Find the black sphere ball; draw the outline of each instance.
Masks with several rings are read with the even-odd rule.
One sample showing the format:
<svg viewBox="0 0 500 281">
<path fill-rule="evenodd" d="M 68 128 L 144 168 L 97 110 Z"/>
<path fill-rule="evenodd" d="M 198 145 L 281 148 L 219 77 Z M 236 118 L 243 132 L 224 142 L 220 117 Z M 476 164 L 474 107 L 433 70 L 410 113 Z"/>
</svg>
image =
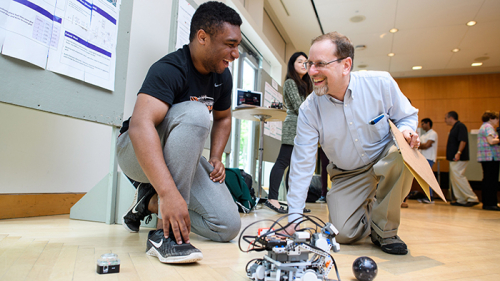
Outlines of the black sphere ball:
<svg viewBox="0 0 500 281">
<path fill-rule="evenodd" d="M 376 277 L 378 270 L 376 262 L 372 259 L 368 257 L 364 256 L 363 256 L 356 259 L 353 264 L 353 272 L 355 277 L 360 281 L 372 281 Z"/>
</svg>

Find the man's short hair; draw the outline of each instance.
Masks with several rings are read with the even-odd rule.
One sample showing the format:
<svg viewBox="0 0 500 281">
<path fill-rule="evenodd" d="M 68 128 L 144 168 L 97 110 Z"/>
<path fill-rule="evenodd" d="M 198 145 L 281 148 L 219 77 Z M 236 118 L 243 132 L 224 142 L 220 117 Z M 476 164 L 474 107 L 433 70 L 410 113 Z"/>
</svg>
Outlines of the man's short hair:
<svg viewBox="0 0 500 281">
<path fill-rule="evenodd" d="M 317 42 L 325 40 L 329 40 L 336 45 L 336 50 L 333 50 L 333 54 L 338 58 L 345 58 L 350 57 L 354 62 L 354 47 L 352 43 L 348 37 L 335 31 L 336 32 L 332 32 L 325 34 L 321 35 L 313 39 L 311 45 Z M 354 64 L 351 64 L 351 71 L 352 69 Z"/>
<path fill-rule="evenodd" d="M 448 118 L 449 117 L 453 117 L 452 118 L 458 121 L 458 116 L 457 112 L 453 111 L 451 111 L 447 113 Z"/>
<path fill-rule="evenodd" d="M 189 35 L 190 43 L 194 39 L 198 30 L 203 29 L 210 37 L 214 37 L 222 28 L 223 24 L 226 22 L 232 25 L 241 26 L 242 22 L 241 18 L 237 12 L 223 3 L 218 2 L 214 1 L 210 1 L 204 3 L 198 7 L 193 16 L 191 21 L 190 32 L 190 37 Z"/>
<path fill-rule="evenodd" d="M 499 118 L 499 114 L 496 112 L 486 111 L 482 116 L 482 120 L 483 122 L 487 122 L 492 119 L 497 119 Z"/>
<path fill-rule="evenodd" d="M 432 128 L 433 124 L 432 120 L 429 118 L 425 118 L 420 121 L 427 124 L 429 124 L 430 128 Z"/>
</svg>

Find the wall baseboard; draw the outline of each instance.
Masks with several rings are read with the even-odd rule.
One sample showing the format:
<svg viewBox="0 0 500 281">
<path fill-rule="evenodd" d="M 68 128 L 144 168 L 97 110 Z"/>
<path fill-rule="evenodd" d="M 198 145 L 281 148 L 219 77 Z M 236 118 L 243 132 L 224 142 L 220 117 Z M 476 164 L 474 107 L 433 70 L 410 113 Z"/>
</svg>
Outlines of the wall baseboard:
<svg viewBox="0 0 500 281">
<path fill-rule="evenodd" d="M 30 217 L 51 215 L 68 214 L 70 213 L 70 208 L 83 197 L 86 193 L 57 193 L 53 194 L 0 194 L 0 206 L 2 206 L 2 210 L 0 213 L 0 219 Z"/>
</svg>

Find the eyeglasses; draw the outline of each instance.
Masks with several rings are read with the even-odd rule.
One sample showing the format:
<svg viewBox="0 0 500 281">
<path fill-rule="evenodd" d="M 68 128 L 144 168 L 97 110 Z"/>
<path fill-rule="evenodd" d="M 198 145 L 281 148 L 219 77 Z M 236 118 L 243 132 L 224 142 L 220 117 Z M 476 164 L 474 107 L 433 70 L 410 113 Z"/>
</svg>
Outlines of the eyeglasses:
<svg viewBox="0 0 500 281">
<path fill-rule="evenodd" d="M 328 62 L 324 62 L 322 61 L 318 62 L 314 62 L 308 61 L 304 62 L 304 67 L 308 70 L 314 65 L 317 69 L 321 69 L 326 67 L 327 65 L 332 63 L 335 62 L 340 61 L 347 58 L 348 57 L 343 57 L 345 58 L 341 58 Z"/>
</svg>

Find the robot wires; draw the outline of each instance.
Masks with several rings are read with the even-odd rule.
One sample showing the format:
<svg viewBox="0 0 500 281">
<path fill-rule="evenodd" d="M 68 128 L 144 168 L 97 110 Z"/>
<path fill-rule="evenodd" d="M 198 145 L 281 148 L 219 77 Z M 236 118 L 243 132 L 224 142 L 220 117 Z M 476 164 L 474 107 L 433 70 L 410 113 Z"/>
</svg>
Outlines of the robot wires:
<svg viewBox="0 0 500 281">
<path fill-rule="evenodd" d="M 294 231 L 310 231 L 314 229 L 310 228 L 298 229 L 301 224 L 309 221 L 316 225 L 315 233 L 318 227 L 322 227 L 326 224 L 321 219 L 315 216 L 306 215 L 302 214 L 297 214 L 302 216 L 290 222 L 284 226 L 279 223 L 282 220 L 292 214 L 288 214 L 281 217 L 275 221 L 268 219 L 261 220 L 254 222 L 249 225 L 242 231 L 238 240 L 238 244 L 240 251 L 244 252 L 257 251 L 263 251 L 267 248 L 260 241 L 269 235 L 274 235 L 286 238 L 292 238 L 292 236 L 287 234 L 286 230 L 290 225 L 295 223 L 296 225 Z M 244 235 L 246 231 L 249 227 L 253 225 L 265 221 L 269 221 L 273 222 L 268 231 L 259 236 L 252 236 Z M 241 240 L 243 240 L 250 244 L 246 251 L 242 249 L 241 244 Z M 280 228 L 271 231 L 277 224 Z M 252 241 L 248 240 L 249 238 L 254 240 Z M 250 246 L 254 246 L 251 249 Z"/>
<path fill-rule="evenodd" d="M 269 219 L 260 220 L 252 223 L 245 227 L 241 233 L 238 240 L 238 244 L 240 251 L 247 253 L 253 251 L 262 251 L 266 250 L 266 245 L 263 243 L 266 236 L 274 235 L 280 237 L 294 239 L 286 230 L 290 225 L 295 224 L 294 231 L 308 231 L 312 233 L 313 229 L 316 234 L 319 228 L 325 227 L 326 223 L 316 216 L 300 214 L 300 217 L 283 226 L 280 221 L 292 214 L 287 214 L 274 221 Z M 244 235 L 248 228 L 258 223 L 264 222 L 266 221 L 273 222 L 268 231 L 260 235 Z M 332 255 L 328 252 L 335 269 L 338 281 L 340 281 L 340 278 L 337 265 Z M 302 224 L 309 221 L 317 227 L 313 228 L 309 227 L 303 228 L 297 228 Z M 241 248 L 241 240 L 243 240 L 249 244 L 248 248 L 246 251 Z M 245 269 L 246 270 L 248 269 L 248 265 L 253 261 L 262 262 L 263 259 L 256 258 L 248 262 Z M 304 243 L 316 250 L 324 252 L 324 250 L 307 243 Z M 280 228 L 274 229 L 277 225 Z"/>
</svg>

